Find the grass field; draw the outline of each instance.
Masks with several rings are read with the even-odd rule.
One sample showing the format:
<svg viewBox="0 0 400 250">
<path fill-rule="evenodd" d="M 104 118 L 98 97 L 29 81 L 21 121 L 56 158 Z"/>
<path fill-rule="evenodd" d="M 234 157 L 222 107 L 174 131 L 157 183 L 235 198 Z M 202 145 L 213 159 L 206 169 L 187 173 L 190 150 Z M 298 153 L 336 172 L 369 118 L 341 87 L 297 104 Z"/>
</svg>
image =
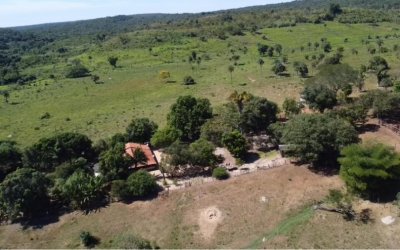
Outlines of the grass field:
<svg viewBox="0 0 400 250">
<path fill-rule="evenodd" d="M 345 49 L 344 60 L 358 70 L 359 64 L 366 64 L 372 56 L 367 53 L 367 45 L 362 45 L 361 40 L 366 40 L 369 34 L 373 37 L 397 33 L 400 25 L 384 23 L 377 27 L 366 24 L 347 25 L 332 22 L 325 25 L 302 24 L 295 27 L 267 29 L 261 30 L 270 40 L 264 41 L 261 35 L 246 34 L 245 36 L 231 37 L 225 41 L 209 39 L 206 43 L 195 38 L 182 40 L 179 45 L 166 43 L 153 49 L 151 55 L 147 49 L 115 49 L 111 43 L 100 49 L 92 49 L 78 56 L 95 74 L 99 75 L 104 83 L 96 85 L 88 78 L 69 80 L 58 77 L 54 80 L 45 79 L 52 71 L 59 77 L 67 63 L 34 67 L 28 70 L 44 78 L 31 86 L 19 87 L 11 87 L 11 96 L 9 105 L 1 101 L 0 108 L 0 139 L 13 139 L 23 146 L 28 146 L 42 137 L 63 131 L 77 131 L 88 135 L 94 140 L 105 138 L 123 130 L 132 118 L 147 116 L 163 126 L 169 108 L 178 96 L 190 94 L 195 96 L 209 98 L 214 105 L 223 104 L 233 90 L 246 91 L 265 97 L 280 104 L 287 97 L 298 97 L 304 80 L 298 78 L 291 64 L 295 61 L 306 61 L 313 75 L 316 71 L 304 57 L 321 54 L 322 50 L 309 49 L 306 43 L 319 41 L 323 36 L 332 43 L 334 50 L 342 45 Z M 289 59 L 288 67 L 291 77 L 275 77 L 270 69 L 274 58 L 264 58 L 266 62 L 262 70 L 257 63 L 259 56 L 257 50 L 257 43 L 273 44 L 278 43 L 283 45 L 284 53 Z M 206 59 L 206 53 L 211 60 L 203 60 L 200 66 L 195 65 L 193 70 L 186 60 L 192 51 L 196 51 L 199 56 Z M 392 75 L 398 76 L 399 60 L 396 53 L 381 54 L 388 60 L 392 67 Z M 234 62 L 228 61 L 232 55 L 231 49 L 240 57 L 231 84 L 228 66 Z M 175 83 L 166 83 L 158 78 L 160 70 L 169 70 Z M 113 71 L 107 62 L 108 55 L 118 55 L 120 67 Z M 181 85 L 184 75 L 192 75 L 198 83 L 192 86 Z M 384 46 L 390 49 L 400 42 L 394 38 L 384 39 Z M 372 88 L 376 85 L 375 77 L 371 75 L 367 81 L 367 87 Z M 46 111 L 51 115 L 50 119 L 39 119 Z M 360 54 L 352 55 L 351 48 L 356 48 Z M 248 52 L 243 54 L 244 47 L 248 47 Z M 377 46 L 373 38 L 370 45 Z M 304 51 L 299 50 L 304 45 Z"/>
</svg>

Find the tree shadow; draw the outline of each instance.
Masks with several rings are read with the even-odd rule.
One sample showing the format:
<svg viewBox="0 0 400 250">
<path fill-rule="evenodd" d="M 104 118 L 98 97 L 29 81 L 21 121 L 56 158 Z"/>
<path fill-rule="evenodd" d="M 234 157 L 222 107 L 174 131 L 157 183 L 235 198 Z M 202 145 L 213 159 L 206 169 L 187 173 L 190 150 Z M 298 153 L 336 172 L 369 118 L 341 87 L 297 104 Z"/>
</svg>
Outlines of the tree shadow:
<svg viewBox="0 0 400 250">
<path fill-rule="evenodd" d="M 364 134 L 370 132 L 377 132 L 380 128 L 380 126 L 375 124 L 366 124 L 358 128 L 358 130 L 360 134 Z"/>
<path fill-rule="evenodd" d="M 243 161 L 247 164 L 253 163 L 260 159 L 260 155 L 258 153 L 254 152 L 247 152 L 245 156 L 243 157 Z"/>
</svg>

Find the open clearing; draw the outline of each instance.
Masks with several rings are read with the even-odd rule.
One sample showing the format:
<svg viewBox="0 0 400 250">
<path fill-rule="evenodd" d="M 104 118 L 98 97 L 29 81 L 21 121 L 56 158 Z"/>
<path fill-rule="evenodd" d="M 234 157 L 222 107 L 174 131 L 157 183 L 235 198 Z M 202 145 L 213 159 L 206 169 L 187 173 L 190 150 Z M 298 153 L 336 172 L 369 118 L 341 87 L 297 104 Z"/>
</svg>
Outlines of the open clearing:
<svg viewBox="0 0 400 250">
<path fill-rule="evenodd" d="M 124 232 L 133 232 L 158 243 L 162 248 L 238 248 L 247 247 L 266 233 L 270 232 L 289 216 L 293 215 L 314 201 L 320 200 L 327 195 L 329 189 L 339 188 L 343 185 L 337 176 L 333 177 L 323 177 L 311 172 L 306 168 L 289 165 L 279 168 L 247 175 L 221 182 L 214 182 L 181 190 L 174 191 L 167 197 L 160 197 L 152 201 L 135 202 L 129 205 L 116 203 L 86 216 L 79 213 L 74 213 L 61 216 L 57 222 L 44 226 L 40 229 L 30 229 L 22 230 L 19 225 L 0 226 L 0 246 L 7 248 L 62 248 L 79 247 L 79 231 L 88 230 L 101 239 L 100 247 L 107 247 L 113 237 Z"/>
</svg>

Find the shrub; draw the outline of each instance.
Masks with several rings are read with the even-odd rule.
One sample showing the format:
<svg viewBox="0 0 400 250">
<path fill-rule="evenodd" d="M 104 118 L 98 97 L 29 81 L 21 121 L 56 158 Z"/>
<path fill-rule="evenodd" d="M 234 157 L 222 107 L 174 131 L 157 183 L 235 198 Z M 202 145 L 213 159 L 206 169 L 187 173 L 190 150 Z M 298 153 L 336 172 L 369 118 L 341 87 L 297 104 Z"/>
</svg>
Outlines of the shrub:
<svg viewBox="0 0 400 250">
<path fill-rule="evenodd" d="M 116 180 L 112 182 L 111 187 L 111 197 L 117 200 L 124 200 L 128 198 L 129 196 L 129 191 L 125 181 L 123 180 Z"/>
<path fill-rule="evenodd" d="M 184 85 L 192 85 L 196 83 L 194 79 L 195 78 L 193 78 L 190 76 L 185 76 L 183 81 Z"/>
<path fill-rule="evenodd" d="M 215 178 L 219 180 L 223 180 L 228 179 L 230 175 L 229 174 L 225 168 L 221 167 L 218 167 L 214 169 L 212 175 Z"/>
<path fill-rule="evenodd" d="M 117 249 L 155 249 L 160 248 L 157 246 L 152 246 L 152 244 L 147 240 L 142 238 L 142 237 L 131 234 L 123 234 L 116 236 L 112 241 L 110 248 Z"/>
<path fill-rule="evenodd" d="M 223 136 L 222 141 L 223 143 L 227 148 L 235 157 L 240 158 L 244 157 L 247 151 L 247 143 L 245 137 L 237 130 L 230 133 L 225 133 Z"/>
<path fill-rule="evenodd" d="M 99 243 L 99 240 L 89 232 L 87 231 L 82 231 L 80 234 L 80 239 L 83 245 L 88 248 L 92 248 L 93 247 Z"/>
<path fill-rule="evenodd" d="M 129 195 L 133 197 L 134 198 L 143 198 L 150 195 L 155 194 L 158 190 L 159 187 L 155 179 L 152 175 L 145 171 L 139 170 L 141 171 L 136 172 L 129 176 L 126 183 L 129 191 Z"/>
<path fill-rule="evenodd" d="M 79 78 L 88 76 L 90 73 L 90 71 L 84 66 L 80 64 L 77 64 L 69 68 L 66 74 L 66 77 L 69 78 Z"/>
</svg>

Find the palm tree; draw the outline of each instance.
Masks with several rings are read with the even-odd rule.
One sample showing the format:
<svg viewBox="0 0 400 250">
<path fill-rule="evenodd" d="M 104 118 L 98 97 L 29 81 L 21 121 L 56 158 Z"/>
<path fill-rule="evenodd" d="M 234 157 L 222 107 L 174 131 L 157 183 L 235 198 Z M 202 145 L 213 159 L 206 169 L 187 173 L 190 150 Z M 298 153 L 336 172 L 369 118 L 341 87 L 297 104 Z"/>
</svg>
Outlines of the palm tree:
<svg viewBox="0 0 400 250">
<path fill-rule="evenodd" d="M 230 95 L 229 100 L 237 105 L 239 111 L 241 114 L 244 106 L 244 103 L 248 102 L 252 97 L 252 95 L 246 92 L 243 92 L 239 94 L 237 91 L 235 91 Z"/>
<path fill-rule="evenodd" d="M 132 160 L 132 164 L 133 162 L 135 169 L 140 164 L 146 164 L 147 162 L 147 158 L 145 154 L 142 149 L 138 148 L 136 148 L 133 153 Z"/>
<path fill-rule="evenodd" d="M 262 72 L 262 68 L 265 63 L 263 59 L 260 58 L 258 61 L 258 64 L 260 65 L 260 69 Z"/>
<path fill-rule="evenodd" d="M 233 82 L 233 73 L 235 69 L 235 67 L 231 65 L 228 67 L 229 73 L 230 71 L 231 81 L 231 85 Z"/>
</svg>

